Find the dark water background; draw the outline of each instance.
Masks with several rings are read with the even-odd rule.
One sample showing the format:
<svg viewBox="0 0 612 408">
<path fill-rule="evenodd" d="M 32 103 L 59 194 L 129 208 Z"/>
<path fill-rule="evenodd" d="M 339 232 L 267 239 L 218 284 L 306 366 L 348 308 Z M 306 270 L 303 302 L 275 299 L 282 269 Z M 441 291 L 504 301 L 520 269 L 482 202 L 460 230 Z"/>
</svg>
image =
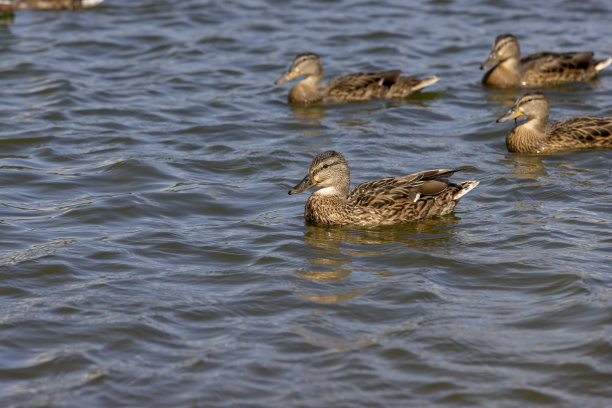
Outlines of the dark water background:
<svg viewBox="0 0 612 408">
<path fill-rule="evenodd" d="M 610 192 L 612 150 L 593 150 L 537 157 L 507 153 L 503 139 L 513 124 L 494 121 L 514 101 L 518 91 L 483 88 L 479 68 L 497 35 L 509 32 L 518 35 L 523 52 L 593 50 L 597 56 L 612 56 L 612 5 L 608 0 L 552 1 L 538 5 L 516 1 L 230 1 L 106 0 L 102 6 L 83 12 L 19 12 L 12 24 L 0 26 L 0 358 L 0 405 L 8 407 L 96 406 L 307 407 L 543 406 L 604 407 L 612 405 L 612 202 Z M 287 196 L 287 190 L 302 178 L 313 155 L 329 148 L 342 151 L 351 165 L 353 183 L 427 169 L 474 165 L 475 171 L 454 176 L 456 180 L 477 179 L 482 183 L 447 217 L 392 227 L 366 229 L 310 227 L 301 217 L 307 195 Z M 423 94 L 401 101 L 378 101 L 340 106 L 292 107 L 285 102 L 290 85 L 272 85 L 299 51 L 319 52 L 328 78 L 345 73 L 399 68 L 416 76 L 438 75 L 442 79 Z M 610 67 L 597 81 L 548 89 L 552 120 L 582 114 L 612 117 L 612 72 Z"/>
</svg>

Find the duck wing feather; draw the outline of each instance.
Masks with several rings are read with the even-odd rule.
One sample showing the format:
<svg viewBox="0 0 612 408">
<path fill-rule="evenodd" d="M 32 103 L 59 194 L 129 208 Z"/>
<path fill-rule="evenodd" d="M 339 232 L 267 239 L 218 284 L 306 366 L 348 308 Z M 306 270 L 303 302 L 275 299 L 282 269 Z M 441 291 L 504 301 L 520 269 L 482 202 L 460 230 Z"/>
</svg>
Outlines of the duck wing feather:
<svg viewBox="0 0 612 408">
<path fill-rule="evenodd" d="M 421 195 L 434 195 L 439 194 L 445 190 L 448 186 L 450 176 L 455 172 L 465 168 L 458 169 L 440 169 L 420 172 L 401 177 L 389 177 L 377 180 L 365 182 L 358 185 L 350 191 L 348 198 L 348 203 L 356 206 L 376 208 L 383 208 L 391 206 L 399 202 L 407 203 L 417 201 Z"/>
<path fill-rule="evenodd" d="M 344 98 L 346 97 L 357 98 L 383 97 L 388 91 L 397 81 L 401 74 L 401 70 L 393 70 L 374 73 L 367 73 L 361 72 L 334 78 L 324 87 L 324 91 L 330 96 Z"/>
</svg>

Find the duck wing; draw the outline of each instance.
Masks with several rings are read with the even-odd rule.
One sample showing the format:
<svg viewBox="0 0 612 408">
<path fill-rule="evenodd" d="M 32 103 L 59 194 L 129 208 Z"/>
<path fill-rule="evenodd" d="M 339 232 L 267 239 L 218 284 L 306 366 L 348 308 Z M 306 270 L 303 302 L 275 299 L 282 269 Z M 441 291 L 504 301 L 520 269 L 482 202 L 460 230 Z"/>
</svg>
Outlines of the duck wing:
<svg viewBox="0 0 612 408">
<path fill-rule="evenodd" d="M 420 172 L 401 177 L 389 177 L 360 184 L 351 190 L 348 197 L 349 204 L 363 207 L 380 208 L 388 207 L 398 203 L 409 203 L 416 202 L 423 195 L 436 195 L 442 193 L 448 186 L 450 177 L 454 172 L 464 169 L 461 168 L 457 169 L 439 169 Z"/>
<path fill-rule="evenodd" d="M 602 117 L 578 116 L 548 124 L 547 133 L 549 136 L 549 140 L 553 143 L 564 145 L 578 144 L 583 145 L 605 147 L 612 147 L 612 117 Z"/>
<path fill-rule="evenodd" d="M 593 52 L 587 51 L 585 52 L 575 52 L 561 53 L 541 52 L 527 56 L 521 59 L 521 67 L 523 74 L 523 80 L 531 81 L 535 83 L 549 82 L 556 83 L 587 80 L 597 74 L 596 66 L 598 62 L 593 59 Z"/>
<path fill-rule="evenodd" d="M 324 88 L 324 90 L 330 98 L 345 100 L 367 100 L 367 99 L 384 97 L 389 90 L 397 81 L 401 74 L 401 70 L 393 70 L 374 73 L 366 73 L 362 72 L 346 75 L 332 79 Z"/>
</svg>

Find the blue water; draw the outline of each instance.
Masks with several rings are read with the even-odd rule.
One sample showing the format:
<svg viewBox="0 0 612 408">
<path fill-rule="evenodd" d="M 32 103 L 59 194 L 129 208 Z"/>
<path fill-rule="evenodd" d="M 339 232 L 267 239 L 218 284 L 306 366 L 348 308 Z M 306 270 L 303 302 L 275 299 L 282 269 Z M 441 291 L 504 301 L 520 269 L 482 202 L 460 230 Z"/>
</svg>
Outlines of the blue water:
<svg viewBox="0 0 612 408">
<path fill-rule="evenodd" d="M 609 27 L 612 6 L 604 1 L 554 1 L 541 6 L 517 2 L 434 1 L 411 4 L 390 1 L 234 2 L 107 0 L 101 6 L 82 12 L 17 12 L 12 22 L 0 27 L 0 211 L 0 405 L 9 407 L 56 406 L 348 407 L 499 406 L 609 406 L 612 400 L 612 307 L 610 150 L 590 150 L 539 157 L 507 153 L 504 138 L 513 125 L 494 122 L 515 101 L 518 91 L 482 87 L 480 67 L 497 35 L 509 32 L 518 36 L 523 52 L 593 50 L 598 58 L 612 55 Z M 435 168 L 474 166 L 475 170 L 454 175 L 453 180 L 477 179 L 482 183 L 462 199 L 453 214 L 430 220 L 381 228 L 315 227 L 304 224 L 303 209 L 308 193 L 289 197 L 286 192 L 303 177 L 314 154 L 331 149 L 343 152 L 351 168 L 352 183 Z M 308 107 L 289 106 L 285 100 L 292 84 L 273 85 L 299 51 L 319 53 L 328 79 L 349 72 L 400 69 L 411 76 L 439 75 L 440 82 L 405 100 Z M 577 115 L 612 116 L 612 73 L 609 68 L 596 81 L 546 89 L 553 121 Z"/>
</svg>

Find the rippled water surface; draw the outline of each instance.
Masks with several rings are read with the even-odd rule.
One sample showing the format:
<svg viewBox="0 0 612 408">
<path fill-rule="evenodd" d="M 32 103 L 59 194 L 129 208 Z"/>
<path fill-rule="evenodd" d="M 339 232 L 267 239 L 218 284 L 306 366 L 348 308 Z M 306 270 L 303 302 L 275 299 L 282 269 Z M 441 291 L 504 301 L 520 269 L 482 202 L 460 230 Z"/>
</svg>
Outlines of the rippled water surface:
<svg viewBox="0 0 612 408">
<path fill-rule="evenodd" d="M 539 7 L 525 2 L 471 1 L 322 1 L 308 2 L 107 0 L 99 7 L 82 12 L 21 12 L 0 28 L 0 231 L 0 405 L 10 407 L 91 406 L 314 407 L 534 406 L 601 407 L 612 406 L 612 202 L 610 192 L 612 150 L 591 150 L 538 157 L 507 153 L 504 138 L 513 125 L 494 123 L 516 98 L 517 91 L 482 87 L 480 69 L 497 34 L 516 33 L 524 52 L 592 50 L 600 57 L 612 55 L 611 4 L 605 0 L 553 1 Z M 455 174 L 454 180 L 478 179 L 482 183 L 464 198 L 451 215 L 420 222 L 382 228 L 324 228 L 305 225 L 302 214 L 307 194 L 288 196 L 286 192 L 302 178 L 314 154 L 329 149 L 342 151 L 350 164 L 353 183 L 427 169 L 472 165 L 476 170 Z M 299 51 L 319 53 L 328 78 L 348 72 L 399 68 L 418 76 L 438 75 L 442 79 L 422 93 L 404 100 L 308 107 L 289 106 L 285 99 L 292 84 L 272 85 Z M 552 120 L 581 114 L 612 117 L 612 68 L 595 81 L 548 89 Z"/>
</svg>

